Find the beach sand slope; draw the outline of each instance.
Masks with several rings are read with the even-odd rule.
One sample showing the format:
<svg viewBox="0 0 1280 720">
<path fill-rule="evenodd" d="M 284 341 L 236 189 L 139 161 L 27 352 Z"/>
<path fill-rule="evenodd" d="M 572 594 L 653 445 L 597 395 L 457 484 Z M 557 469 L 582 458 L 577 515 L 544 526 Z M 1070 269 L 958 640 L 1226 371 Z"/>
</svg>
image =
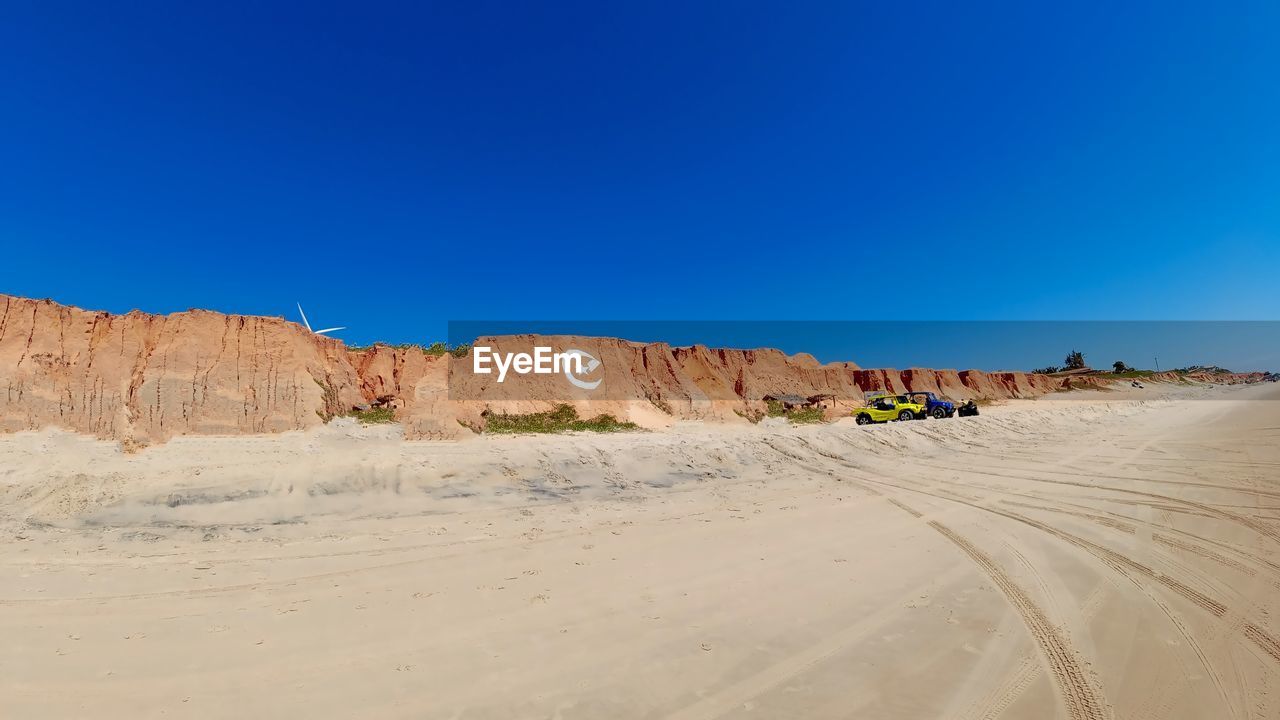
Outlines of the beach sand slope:
<svg viewBox="0 0 1280 720">
<path fill-rule="evenodd" d="M 602 436 L 485 438 L 463 443 L 405 442 L 394 428 L 362 428 L 349 423 L 271 437 L 183 438 L 130 455 L 104 442 L 49 431 L 0 437 L 0 713 L 19 718 L 680 718 L 1072 718 L 1276 718 L 1280 711 L 1280 395 L 1274 386 L 1058 395 L 991 408 L 982 417 L 858 427 L 849 421 L 810 427 L 678 425 L 665 432 Z"/>
</svg>

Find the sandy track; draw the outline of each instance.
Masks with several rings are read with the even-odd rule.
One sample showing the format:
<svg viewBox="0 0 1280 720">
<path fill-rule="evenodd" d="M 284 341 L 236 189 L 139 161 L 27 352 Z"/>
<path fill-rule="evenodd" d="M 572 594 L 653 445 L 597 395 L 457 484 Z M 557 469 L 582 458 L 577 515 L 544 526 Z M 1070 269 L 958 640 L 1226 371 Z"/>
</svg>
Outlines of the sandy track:
<svg viewBox="0 0 1280 720">
<path fill-rule="evenodd" d="M 1069 717 L 1073 720 L 1101 720 L 1111 715 L 1100 699 L 1100 694 L 1081 667 L 1077 652 L 1048 619 L 1045 614 L 996 562 L 961 536 L 937 521 L 930 521 L 929 525 L 949 539 L 968 555 L 996 584 L 1022 618 L 1035 642 L 1039 646 L 1061 692 Z"/>
<path fill-rule="evenodd" d="M 393 431 L 342 427 L 275 438 L 191 439 L 126 457 L 106 445 L 50 433 L 0 438 L 0 706 L 15 717 L 126 717 L 681 718 L 1213 718 L 1266 719 L 1280 716 L 1280 521 L 1279 396 L 1273 387 L 1194 390 L 1152 401 L 1116 394 L 1013 403 L 975 419 L 854 427 L 724 429 L 692 426 L 646 435 L 489 440 L 456 444 L 402 442 Z"/>
</svg>

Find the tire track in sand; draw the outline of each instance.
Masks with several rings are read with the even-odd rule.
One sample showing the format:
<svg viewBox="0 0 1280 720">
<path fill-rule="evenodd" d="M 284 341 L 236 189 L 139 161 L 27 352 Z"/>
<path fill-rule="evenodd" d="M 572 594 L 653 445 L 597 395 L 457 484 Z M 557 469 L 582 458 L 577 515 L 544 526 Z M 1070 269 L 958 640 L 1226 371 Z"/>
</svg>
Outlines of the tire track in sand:
<svg viewBox="0 0 1280 720">
<path fill-rule="evenodd" d="M 1221 554 L 1208 548 L 1164 534 L 1155 531 L 1151 538 L 1156 542 L 1175 549 L 1181 550 L 1236 570 L 1249 576 L 1257 576 L 1257 568 L 1249 566 Z"/>
<path fill-rule="evenodd" d="M 1146 575 L 1147 579 L 1153 579 L 1154 571 L 1122 555 L 1075 536 L 1013 512 L 990 507 L 974 498 L 938 490 L 932 492 L 881 483 L 928 496 L 959 503 L 1024 523 L 1090 552 L 1122 577 L 1129 580 L 1159 608 L 1196 655 L 1202 667 L 1215 686 L 1231 717 L 1239 717 L 1222 677 L 1185 624 L 1156 593 L 1138 580 L 1138 575 Z M 1185 597 L 1220 620 L 1225 620 L 1226 607 L 1170 577 L 1161 582 Z M 1262 647 L 1263 652 L 1272 653 L 1264 646 L 1268 642 L 1276 643 L 1265 631 L 1251 624 L 1252 634 L 1245 632 L 1243 619 L 1229 626 Z M 1221 614 L 1215 611 L 1215 606 L 1221 607 Z M 1185 592 L 1195 593 L 1189 598 Z"/>
<path fill-rule="evenodd" d="M 1035 656 L 1023 656 L 1015 670 L 1008 674 L 1000 684 L 975 701 L 965 710 L 956 716 L 955 720 L 996 720 L 1013 704 L 1040 675 L 1043 669 L 1043 664 L 1035 661 Z M 1093 620 L 1103 603 L 1107 582 L 1096 586 L 1080 605 L 1081 618 L 1087 622 Z"/>
<path fill-rule="evenodd" d="M 932 492 L 881 481 L 872 481 L 880 484 L 964 504 L 980 510 L 1009 518 L 1045 532 L 1087 551 L 1109 566 L 1124 575 L 1132 573 L 1163 585 L 1191 602 L 1218 620 L 1229 621 L 1227 605 L 1175 579 L 1110 549 L 1015 512 L 987 506 L 969 499 L 942 492 Z M 1264 628 L 1247 620 L 1244 614 L 1237 611 L 1235 621 L 1229 623 L 1229 628 L 1236 629 L 1276 662 L 1280 664 L 1280 642 Z"/>
<path fill-rule="evenodd" d="M 1104 720 L 1111 717 L 1109 709 L 1077 660 L 1076 654 L 1066 639 L 1020 586 L 1016 584 L 994 560 L 964 538 L 937 521 L 928 521 L 928 525 L 948 539 L 968 555 L 997 586 L 1021 617 L 1032 637 L 1044 656 L 1072 720 Z"/>
<path fill-rule="evenodd" d="M 1076 487 L 1124 494 L 1152 499 L 1173 505 L 1169 509 L 1177 510 L 1176 505 L 1191 509 L 1212 517 L 1243 526 L 1275 542 L 1280 545 L 1280 530 L 1272 527 L 1251 517 L 1188 499 L 1131 489 L 1063 479 L 1053 479 L 1029 475 L 1025 476 L 968 468 L 966 472 L 992 477 Z M 920 461 L 920 466 L 941 471 L 952 471 L 950 467 Z M 1041 471 L 1058 475 L 1078 475 L 1078 473 L 1068 473 L 1056 470 Z M 1130 480 L 1135 478 L 1115 478 Z"/>
<path fill-rule="evenodd" d="M 1212 598 L 1176 579 L 1155 571 L 1151 568 L 1109 549 L 1065 532 L 1054 529 L 1015 513 L 1004 513 L 1009 517 L 1041 529 L 1089 551 L 1104 562 L 1117 568 L 1124 568 L 1156 581 L 1189 600 L 1219 620 L 1228 620 L 1229 609 L 1224 603 Z M 1239 627 L 1243 634 L 1276 662 L 1280 662 L 1280 641 L 1256 624 L 1245 620 Z"/>
</svg>

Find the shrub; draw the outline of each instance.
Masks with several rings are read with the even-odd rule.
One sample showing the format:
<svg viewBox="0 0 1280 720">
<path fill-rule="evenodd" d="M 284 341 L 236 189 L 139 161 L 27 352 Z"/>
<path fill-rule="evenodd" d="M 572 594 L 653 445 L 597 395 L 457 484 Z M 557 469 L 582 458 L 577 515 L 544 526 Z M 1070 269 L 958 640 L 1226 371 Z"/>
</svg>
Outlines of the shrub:
<svg viewBox="0 0 1280 720">
<path fill-rule="evenodd" d="M 575 408 L 568 404 L 559 404 L 552 411 L 522 414 L 491 414 L 487 416 L 486 431 L 498 434 L 531 433 L 560 433 L 568 431 L 614 432 L 640 429 L 635 423 L 620 421 L 610 414 L 602 414 L 589 419 L 580 419 Z"/>
<path fill-rule="evenodd" d="M 435 342 L 423 347 L 413 343 L 402 343 L 394 344 L 379 342 L 373 344 L 361 346 L 357 345 L 350 345 L 347 349 L 354 352 L 364 352 L 379 347 L 401 350 L 420 348 L 425 355 L 440 357 L 447 354 L 459 358 L 464 357 L 469 353 L 471 345 L 465 343 L 456 346 L 452 346 L 444 342 Z"/>
<path fill-rule="evenodd" d="M 824 411 L 821 407 L 795 408 L 788 410 L 781 401 L 773 400 L 767 400 L 764 414 L 753 420 L 751 416 L 740 414 L 756 423 L 763 417 L 784 417 L 793 423 L 804 424 L 824 421 Z"/>
<path fill-rule="evenodd" d="M 824 418 L 824 413 L 822 408 L 818 407 L 805 408 L 792 410 L 787 416 L 790 421 L 797 424 L 804 424 L 822 422 Z"/>
<path fill-rule="evenodd" d="M 334 416 L 328 416 L 317 410 L 318 415 L 327 423 L 336 417 L 351 417 L 363 424 L 383 424 L 396 422 L 393 409 L 388 407 L 377 407 L 364 410 L 354 410 Z"/>
<path fill-rule="evenodd" d="M 423 352 L 428 355 L 439 357 L 447 354 L 458 359 L 467 356 L 470 350 L 470 345 L 465 343 L 455 346 L 451 346 L 444 342 L 436 342 L 423 348 Z"/>
<path fill-rule="evenodd" d="M 355 418 L 360 422 L 366 424 L 382 424 L 395 422 L 394 412 L 392 408 L 388 407 L 375 407 L 367 410 L 359 411 L 354 411 L 349 415 Z"/>
</svg>

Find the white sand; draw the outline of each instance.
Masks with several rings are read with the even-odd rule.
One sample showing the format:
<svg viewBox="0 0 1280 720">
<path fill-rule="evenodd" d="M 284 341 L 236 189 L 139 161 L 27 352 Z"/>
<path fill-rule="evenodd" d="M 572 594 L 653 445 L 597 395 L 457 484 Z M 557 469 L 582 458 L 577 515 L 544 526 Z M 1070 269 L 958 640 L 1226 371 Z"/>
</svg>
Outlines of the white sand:
<svg viewBox="0 0 1280 720">
<path fill-rule="evenodd" d="M 858 428 L 848 421 L 825 427 L 732 429 L 689 424 L 661 433 L 406 444 L 390 429 L 333 425 L 319 433 L 257 438 L 180 439 L 129 457 L 108 445 L 52 432 L 0 437 L 0 716 L 18 718 L 834 718 L 1280 718 L 1280 398 L 1280 387 L 1180 388 L 1054 396 L 985 410 L 982 417 Z"/>
</svg>

